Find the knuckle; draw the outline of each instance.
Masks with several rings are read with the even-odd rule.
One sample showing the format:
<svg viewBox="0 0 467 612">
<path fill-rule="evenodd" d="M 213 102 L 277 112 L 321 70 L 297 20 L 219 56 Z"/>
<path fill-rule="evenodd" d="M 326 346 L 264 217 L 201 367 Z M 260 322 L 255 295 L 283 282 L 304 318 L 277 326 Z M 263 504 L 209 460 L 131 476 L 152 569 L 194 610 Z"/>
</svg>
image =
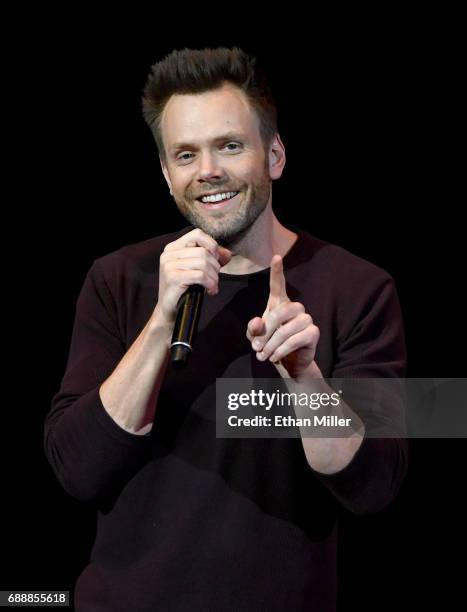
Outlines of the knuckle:
<svg viewBox="0 0 467 612">
<path fill-rule="evenodd" d="M 163 253 L 165 253 L 169 252 L 175 248 L 176 248 L 176 242 L 172 242 L 167 244 L 166 245 L 163 250 Z"/>
<path fill-rule="evenodd" d="M 305 337 L 307 344 L 314 344 L 316 341 L 316 335 L 313 329 L 311 328 L 307 328 L 305 331 L 304 329 Z"/>
<path fill-rule="evenodd" d="M 161 261 L 160 266 L 161 274 L 162 274 L 166 276 L 169 272 L 169 262 L 165 261 Z"/>
</svg>

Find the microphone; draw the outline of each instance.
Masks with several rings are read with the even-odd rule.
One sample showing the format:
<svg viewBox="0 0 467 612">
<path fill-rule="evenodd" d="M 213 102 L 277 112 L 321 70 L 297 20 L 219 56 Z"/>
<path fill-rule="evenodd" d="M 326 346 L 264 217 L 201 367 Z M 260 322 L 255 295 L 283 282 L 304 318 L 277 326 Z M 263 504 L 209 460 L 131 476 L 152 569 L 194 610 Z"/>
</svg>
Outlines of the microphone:
<svg viewBox="0 0 467 612">
<path fill-rule="evenodd" d="M 189 286 L 180 298 L 177 307 L 177 314 L 170 348 L 172 365 L 177 369 L 181 369 L 186 367 L 189 357 L 193 349 L 193 344 L 195 339 L 205 291 L 205 288 L 201 285 L 195 284 Z"/>
</svg>

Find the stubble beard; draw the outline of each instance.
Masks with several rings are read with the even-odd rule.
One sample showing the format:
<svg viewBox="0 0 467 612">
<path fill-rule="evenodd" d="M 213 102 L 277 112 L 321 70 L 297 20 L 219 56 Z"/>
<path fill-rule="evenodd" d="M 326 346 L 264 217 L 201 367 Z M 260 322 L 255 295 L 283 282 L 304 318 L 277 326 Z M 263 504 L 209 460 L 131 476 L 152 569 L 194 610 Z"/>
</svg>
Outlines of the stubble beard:
<svg viewBox="0 0 467 612">
<path fill-rule="evenodd" d="M 232 212 L 227 211 L 218 215 L 214 210 L 211 217 L 208 213 L 203 215 L 192 203 L 192 199 L 187 200 L 183 198 L 174 197 L 178 209 L 191 225 L 199 228 L 212 237 L 222 246 L 227 246 L 242 239 L 251 227 L 266 208 L 270 198 L 272 181 L 269 176 L 268 172 L 264 172 L 260 180 L 251 187 L 248 203 L 242 202 L 241 207 Z M 245 197 L 246 191 L 246 185 L 240 190 L 240 197 Z M 221 186 L 217 185 L 210 187 L 217 189 Z"/>
</svg>

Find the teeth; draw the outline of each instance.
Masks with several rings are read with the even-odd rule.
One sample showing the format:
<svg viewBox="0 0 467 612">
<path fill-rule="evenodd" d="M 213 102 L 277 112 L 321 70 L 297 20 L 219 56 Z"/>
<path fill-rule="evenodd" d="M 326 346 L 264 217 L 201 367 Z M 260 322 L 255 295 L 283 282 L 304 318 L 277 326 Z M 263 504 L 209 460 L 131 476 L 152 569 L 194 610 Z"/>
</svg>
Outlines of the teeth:
<svg viewBox="0 0 467 612">
<path fill-rule="evenodd" d="M 235 196 L 238 192 L 223 192 L 225 193 L 221 193 L 209 196 L 205 196 L 201 198 L 202 203 L 213 202 L 218 202 L 224 200 L 229 199 Z"/>
</svg>

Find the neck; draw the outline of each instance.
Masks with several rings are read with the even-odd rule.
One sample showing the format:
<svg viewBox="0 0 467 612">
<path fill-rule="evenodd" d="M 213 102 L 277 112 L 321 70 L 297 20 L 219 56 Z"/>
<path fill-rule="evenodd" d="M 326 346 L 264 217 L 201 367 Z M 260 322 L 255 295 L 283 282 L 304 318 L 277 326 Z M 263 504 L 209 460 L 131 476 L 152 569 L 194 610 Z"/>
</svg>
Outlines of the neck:
<svg viewBox="0 0 467 612">
<path fill-rule="evenodd" d="M 234 274 L 249 274 L 269 267 L 273 255 L 278 254 L 284 257 L 295 242 L 298 235 L 284 227 L 278 220 L 272 210 L 270 202 L 263 212 L 245 234 L 237 240 L 229 243 L 228 247 L 233 253 L 231 260 L 221 269 L 221 273 Z"/>
</svg>

